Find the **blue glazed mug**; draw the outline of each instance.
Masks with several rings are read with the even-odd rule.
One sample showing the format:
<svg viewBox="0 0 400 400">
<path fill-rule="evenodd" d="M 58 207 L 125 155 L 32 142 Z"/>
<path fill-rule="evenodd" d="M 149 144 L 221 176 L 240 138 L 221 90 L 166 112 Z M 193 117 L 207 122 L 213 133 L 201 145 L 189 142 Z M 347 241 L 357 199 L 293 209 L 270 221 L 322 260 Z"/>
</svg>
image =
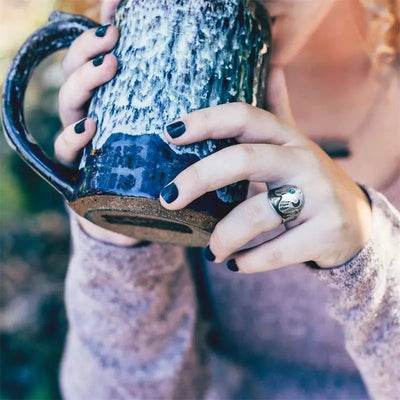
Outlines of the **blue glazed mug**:
<svg viewBox="0 0 400 400">
<path fill-rule="evenodd" d="M 227 146 L 234 144 L 234 140 L 209 140 L 192 145 L 176 147 L 168 143 L 163 134 L 164 125 L 192 111 L 224 103 L 242 101 L 264 108 L 270 46 L 270 25 L 266 10 L 254 1 L 245 0 L 122 0 L 116 13 L 115 22 L 120 31 L 120 39 L 114 51 L 120 65 L 117 76 L 94 93 L 88 114 L 97 121 L 98 127 L 95 137 L 85 149 L 78 170 L 70 170 L 47 157 L 31 136 L 24 122 L 23 107 L 24 94 L 32 71 L 45 57 L 62 48 L 68 47 L 74 39 L 87 29 L 99 26 L 85 17 L 57 12 L 52 14 L 48 23 L 30 37 L 17 54 L 8 74 L 4 90 L 2 109 L 5 131 L 8 141 L 29 165 L 60 192 L 78 214 L 104 228 L 140 239 L 194 246 L 205 246 L 217 222 L 246 197 L 249 182 L 240 182 L 204 195 L 183 210 L 171 211 L 164 209 L 158 200 L 160 191 L 183 170 L 197 161 Z"/>
</svg>

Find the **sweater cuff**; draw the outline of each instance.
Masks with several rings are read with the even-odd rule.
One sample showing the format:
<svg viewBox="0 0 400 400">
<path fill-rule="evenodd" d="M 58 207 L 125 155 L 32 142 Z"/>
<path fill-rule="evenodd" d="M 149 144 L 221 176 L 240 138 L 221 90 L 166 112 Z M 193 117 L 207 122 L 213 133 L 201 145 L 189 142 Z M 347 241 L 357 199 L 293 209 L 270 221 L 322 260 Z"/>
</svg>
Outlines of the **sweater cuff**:
<svg viewBox="0 0 400 400">
<path fill-rule="evenodd" d="M 129 280 L 133 278 L 141 278 L 171 273 L 182 267 L 184 259 L 184 253 L 183 248 L 175 245 L 171 245 L 147 242 L 142 242 L 137 245 L 127 247 L 101 241 L 91 236 L 84 231 L 80 225 L 78 220 L 74 214 L 70 213 L 71 234 L 72 242 L 72 253 L 71 262 L 84 266 L 91 266 L 97 270 L 106 270 L 108 274 L 117 274 L 119 277 L 124 276 Z"/>
<path fill-rule="evenodd" d="M 369 187 L 363 186 L 363 189 L 366 193 L 371 201 L 372 213 L 372 224 L 370 237 L 365 247 L 349 261 L 342 265 L 337 267 L 326 269 L 319 269 L 317 273 L 320 279 L 332 287 L 343 291 L 347 294 L 347 298 L 353 298 L 360 302 L 360 290 L 367 296 L 374 292 L 386 277 L 388 272 L 387 270 L 398 256 L 400 240 L 400 214 L 388 200 L 381 194 Z"/>
</svg>

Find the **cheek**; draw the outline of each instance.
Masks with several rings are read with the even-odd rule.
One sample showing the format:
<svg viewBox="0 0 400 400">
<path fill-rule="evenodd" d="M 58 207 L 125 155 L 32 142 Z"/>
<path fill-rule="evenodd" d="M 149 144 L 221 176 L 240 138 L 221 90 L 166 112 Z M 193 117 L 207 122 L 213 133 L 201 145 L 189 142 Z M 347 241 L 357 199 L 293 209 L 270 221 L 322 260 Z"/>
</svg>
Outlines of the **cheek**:
<svg viewBox="0 0 400 400">
<path fill-rule="evenodd" d="M 273 55 L 272 64 L 282 66 L 287 65 L 298 53 L 309 39 L 326 16 L 331 8 L 334 0 L 323 0 L 305 1 L 301 0 L 285 10 L 282 14 L 277 17 L 272 30 L 273 34 Z"/>
</svg>

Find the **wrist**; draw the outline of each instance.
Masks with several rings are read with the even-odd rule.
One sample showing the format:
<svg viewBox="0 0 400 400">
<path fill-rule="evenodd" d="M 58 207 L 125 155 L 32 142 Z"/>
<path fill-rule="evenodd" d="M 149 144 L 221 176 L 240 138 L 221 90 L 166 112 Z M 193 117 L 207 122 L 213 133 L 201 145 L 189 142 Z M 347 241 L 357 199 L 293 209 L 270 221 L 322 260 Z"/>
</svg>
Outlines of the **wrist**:
<svg viewBox="0 0 400 400">
<path fill-rule="evenodd" d="M 127 247 L 131 247 L 137 245 L 142 242 L 141 240 L 126 236 L 106 229 L 94 224 L 80 216 L 77 216 L 79 225 L 84 232 L 95 239 L 111 244 L 119 246 Z"/>
<path fill-rule="evenodd" d="M 336 268 L 340 266 L 345 265 L 352 261 L 366 246 L 370 239 L 372 231 L 372 203 L 367 191 L 360 185 L 357 185 L 354 198 L 352 201 L 352 207 L 349 207 L 349 216 L 347 222 L 343 224 L 342 244 L 340 247 L 340 251 L 333 263 L 316 263 L 321 268 Z"/>
</svg>

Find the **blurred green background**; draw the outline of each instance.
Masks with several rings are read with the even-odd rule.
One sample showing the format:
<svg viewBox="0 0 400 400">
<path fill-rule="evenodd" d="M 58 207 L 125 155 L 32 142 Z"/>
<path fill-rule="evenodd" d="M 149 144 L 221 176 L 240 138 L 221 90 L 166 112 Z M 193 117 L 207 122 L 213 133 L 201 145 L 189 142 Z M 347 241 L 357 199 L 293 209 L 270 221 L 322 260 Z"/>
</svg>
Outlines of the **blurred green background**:
<svg viewBox="0 0 400 400">
<path fill-rule="evenodd" d="M 60 195 L 31 170 L 7 145 L 1 126 L 0 139 L 0 399 L 32 399 L 39 400 L 60 398 L 58 383 L 58 371 L 67 327 L 63 299 L 63 285 L 68 261 L 69 243 L 68 223 L 63 201 Z M 15 53 L 29 35 L 47 21 L 48 15 L 55 9 L 81 13 L 96 19 L 99 0 L 0 0 L 0 82 L 2 91 L 7 70 Z M 61 127 L 57 113 L 57 93 L 63 79 L 60 63 L 61 53 L 45 62 L 35 73 L 26 97 L 25 112 L 27 123 L 33 135 L 49 155 L 53 156 L 53 141 Z"/>
</svg>

